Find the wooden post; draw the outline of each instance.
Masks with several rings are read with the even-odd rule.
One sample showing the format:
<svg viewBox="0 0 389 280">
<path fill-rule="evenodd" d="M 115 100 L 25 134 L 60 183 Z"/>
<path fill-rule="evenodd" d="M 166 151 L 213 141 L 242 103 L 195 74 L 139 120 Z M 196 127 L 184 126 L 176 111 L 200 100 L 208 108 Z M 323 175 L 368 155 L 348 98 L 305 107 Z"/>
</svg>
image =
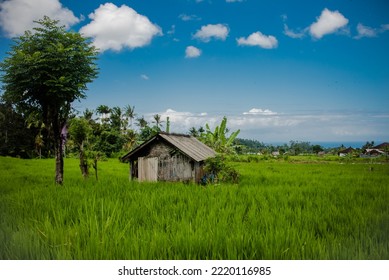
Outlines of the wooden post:
<svg viewBox="0 0 389 280">
<path fill-rule="evenodd" d="M 132 179 L 133 167 L 133 163 L 130 159 L 129 164 L 129 181 L 132 181 L 133 177 Z"/>
</svg>

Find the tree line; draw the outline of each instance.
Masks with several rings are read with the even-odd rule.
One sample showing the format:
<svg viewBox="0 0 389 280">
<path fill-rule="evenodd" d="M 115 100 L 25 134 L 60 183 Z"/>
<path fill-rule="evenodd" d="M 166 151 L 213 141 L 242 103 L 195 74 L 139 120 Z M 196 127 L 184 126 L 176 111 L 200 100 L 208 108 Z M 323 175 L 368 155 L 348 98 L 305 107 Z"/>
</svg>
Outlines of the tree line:
<svg viewBox="0 0 389 280">
<path fill-rule="evenodd" d="M 87 85 L 98 76 L 99 70 L 97 65 L 98 51 L 91 43 L 90 38 L 85 38 L 77 32 L 69 31 L 57 21 L 46 17 L 36 22 L 38 27 L 14 39 L 7 56 L 0 64 L 2 91 L 0 99 L 0 156 L 18 156 L 26 158 L 41 157 L 55 157 L 55 182 L 60 185 L 63 181 L 64 156 L 76 153 L 80 160 L 81 172 L 86 178 L 89 174 L 89 166 L 93 166 L 97 178 L 97 164 L 102 157 L 115 157 L 134 148 L 162 130 L 170 133 L 170 119 L 163 120 L 160 114 L 155 114 L 152 121 L 148 121 L 142 116 L 137 116 L 134 106 L 128 105 L 122 108 L 116 106 L 111 108 L 106 105 L 100 105 L 94 110 L 87 109 L 81 114 L 76 114 L 72 102 L 86 98 Z M 225 116 L 219 125 L 211 129 L 208 124 L 197 129 L 193 127 L 189 130 L 189 134 L 197 138 L 221 154 L 246 153 L 252 151 L 253 142 L 237 138 L 240 131 L 230 132 L 227 126 L 227 120 Z M 310 150 L 320 150 L 322 147 L 312 147 L 304 142 L 291 142 L 289 147 L 281 147 L 277 149 L 292 150 L 297 154 Z M 263 144 L 254 143 L 261 149 Z"/>
</svg>

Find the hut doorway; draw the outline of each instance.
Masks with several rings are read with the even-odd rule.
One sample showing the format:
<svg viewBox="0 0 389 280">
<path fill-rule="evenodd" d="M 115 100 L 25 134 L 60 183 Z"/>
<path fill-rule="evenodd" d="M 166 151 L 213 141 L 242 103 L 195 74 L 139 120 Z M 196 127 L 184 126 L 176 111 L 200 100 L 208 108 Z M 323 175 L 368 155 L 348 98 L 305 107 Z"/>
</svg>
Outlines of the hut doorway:
<svg viewBox="0 0 389 280">
<path fill-rule="evenodd" d="M 158 157 L 153 157 L 149 158 L 143 157 L 139 157 L 138 160 L 138 179 L 140 182 L 145 181 L 149 181 L 156 182 L 158 179 Z"/>
</svg>

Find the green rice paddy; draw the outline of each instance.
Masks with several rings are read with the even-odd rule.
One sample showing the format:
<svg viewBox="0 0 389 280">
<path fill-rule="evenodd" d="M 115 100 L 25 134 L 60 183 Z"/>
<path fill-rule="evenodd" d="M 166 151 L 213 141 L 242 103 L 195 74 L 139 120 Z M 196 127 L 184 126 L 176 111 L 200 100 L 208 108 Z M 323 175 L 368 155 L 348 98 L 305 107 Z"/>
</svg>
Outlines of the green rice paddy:
<svg viewBox="0 0 389 280">
<path fill-rule="evenodd" d="M 113 159 L 99 163 L 99 182 L 92 177 L 86 180 L 82 179 L 76 159 L 65 159 L 65 184 L 57 187 L 54 183 L 54 160 L 27 160 L 0 157 L 0 259 L 77 259 L 138 259 L 216 259 L 334 259 L 389 259 L 389 165 L 343 162 L 266 161 L 230 163 L 241 172 L 241 182 L 237 185 L 220 185 L 203 187 L 198 185 L 178 183 L 140 183 L 128 181 L 128 166 Z"/>
</svg>

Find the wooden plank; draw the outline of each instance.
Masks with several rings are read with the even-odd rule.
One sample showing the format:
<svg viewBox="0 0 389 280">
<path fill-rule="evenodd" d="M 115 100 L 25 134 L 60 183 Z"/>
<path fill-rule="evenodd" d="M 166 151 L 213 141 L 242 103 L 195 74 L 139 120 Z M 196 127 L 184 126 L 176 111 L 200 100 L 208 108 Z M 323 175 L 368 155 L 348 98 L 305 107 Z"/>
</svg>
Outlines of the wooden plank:
<svg viewBox="0 0 389 280">
<path fill-rule="evenodd" d="M 147 159 L 148 165 L 148 176 L 147 181 L 151 181 L 156 182 L 158 179 L 158 158 L 156 157 L 152 157 L 154 158 L 149 158 Z"/>
<path fill-rule="evenodd" d="M 140 182 L 145 181 L 157 181 L 158 177 L 158 159 L 157 157 L 149 158 L 142 157 L 138 158 L 138 179 Z"/>
</svg>

